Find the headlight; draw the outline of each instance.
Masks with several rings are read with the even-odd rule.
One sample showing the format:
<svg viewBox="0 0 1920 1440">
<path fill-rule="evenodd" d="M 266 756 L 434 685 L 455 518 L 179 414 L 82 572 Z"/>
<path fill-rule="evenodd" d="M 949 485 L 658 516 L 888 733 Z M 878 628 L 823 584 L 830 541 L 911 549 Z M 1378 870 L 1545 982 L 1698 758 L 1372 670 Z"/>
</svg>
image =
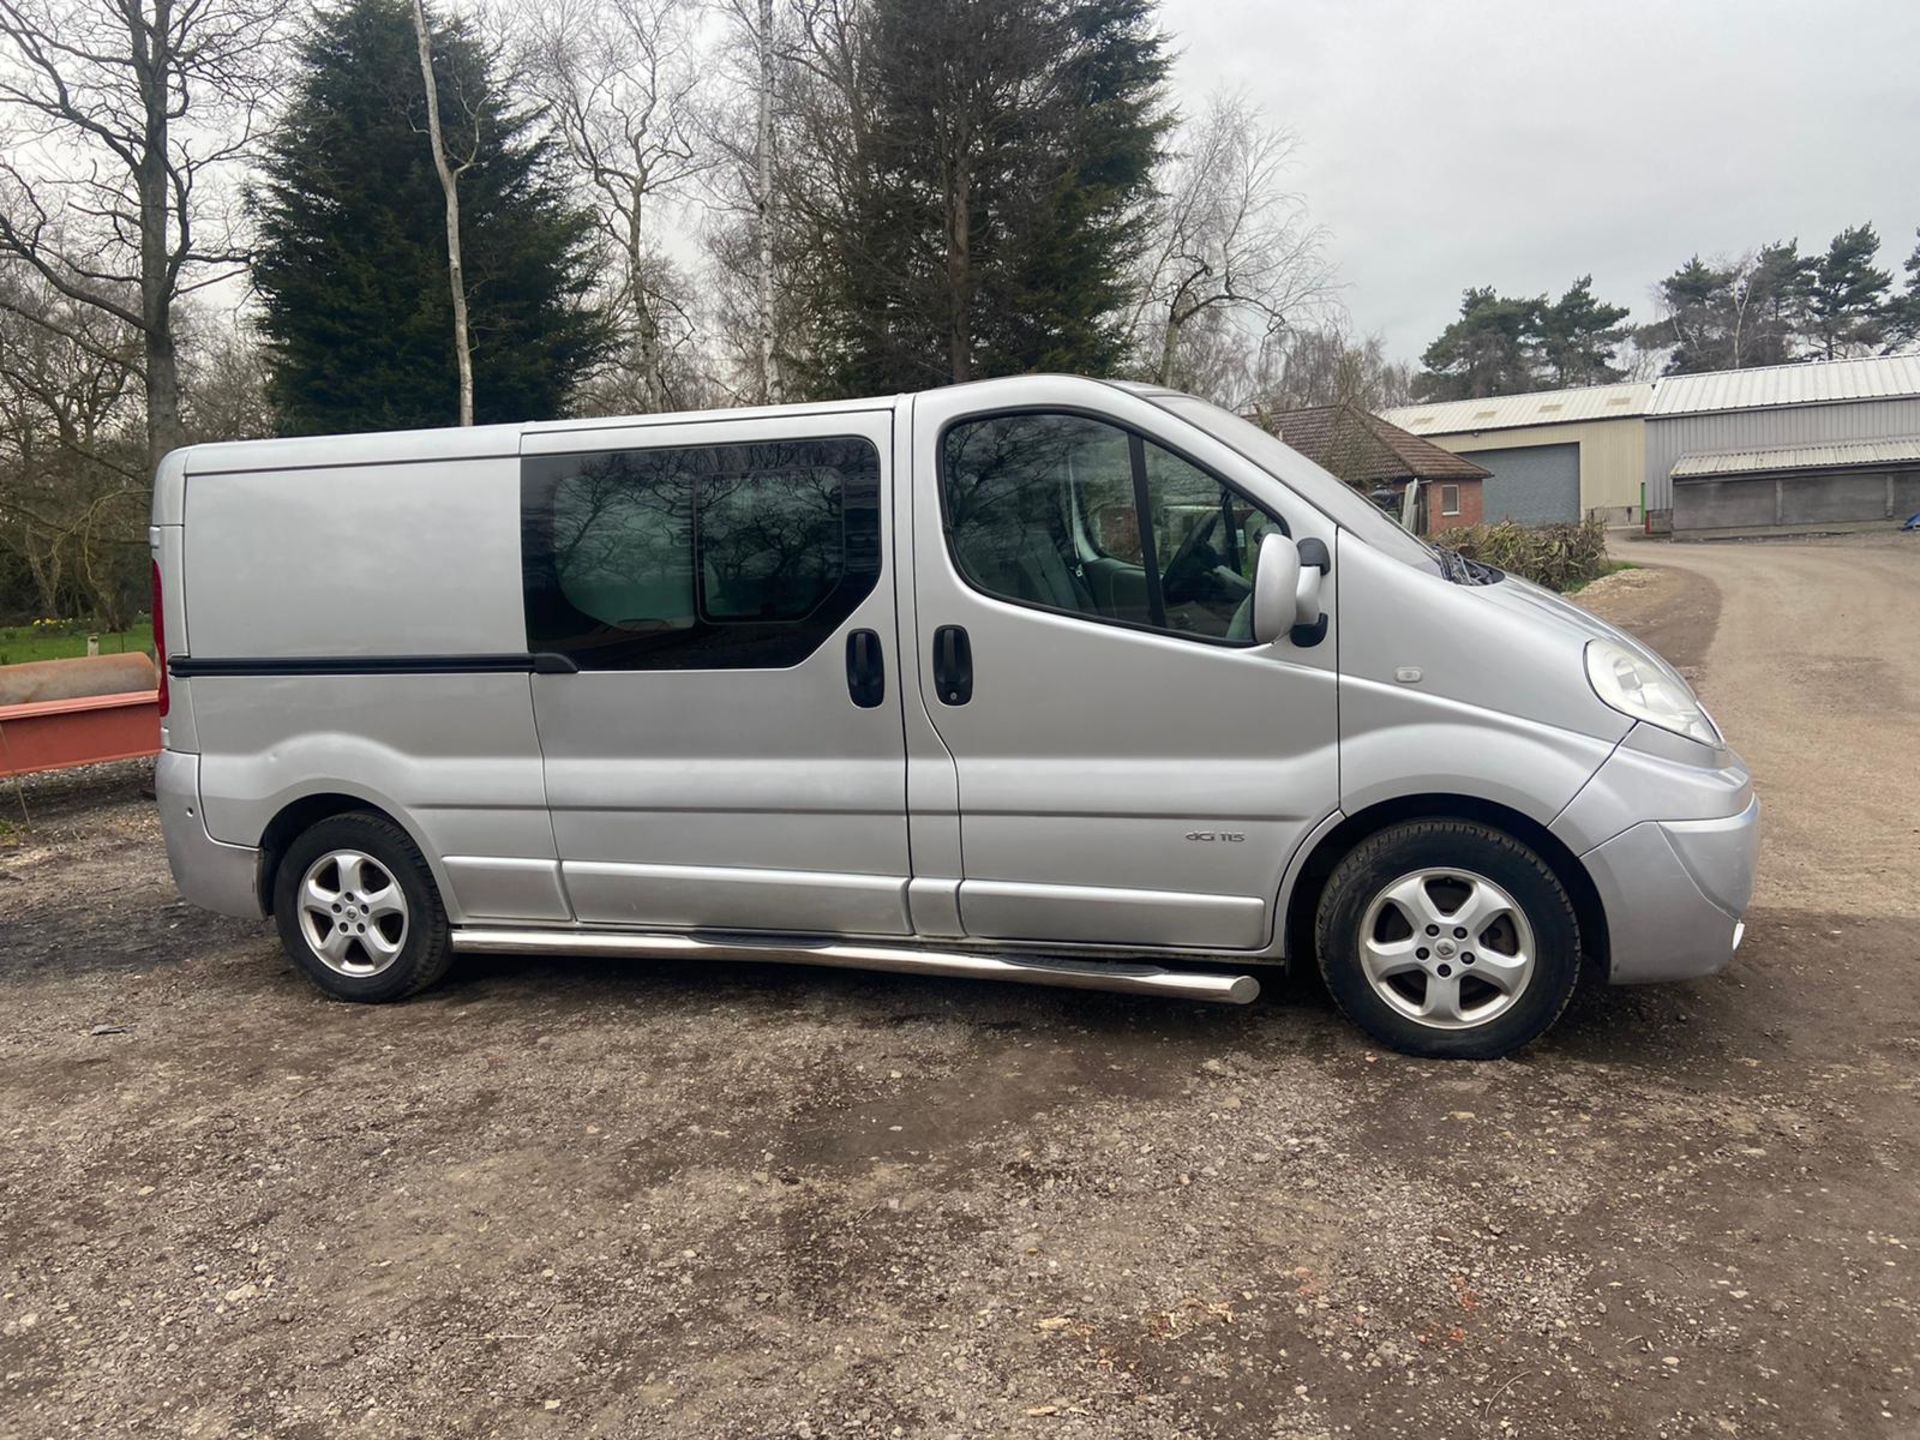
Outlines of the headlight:
<svg viewBox="0 0 1920 1440">
<path fill-rule="evenodd" d="M 1585 649 L 1586 668 L 1591 685 L 1604 704 L 1626 715 L 1714 747 L 1723 744 L 1722 737 L 1685 682 L 1665 665 L 1617 643 L 1605 640 L 1592 640 Z"/>
</svg>

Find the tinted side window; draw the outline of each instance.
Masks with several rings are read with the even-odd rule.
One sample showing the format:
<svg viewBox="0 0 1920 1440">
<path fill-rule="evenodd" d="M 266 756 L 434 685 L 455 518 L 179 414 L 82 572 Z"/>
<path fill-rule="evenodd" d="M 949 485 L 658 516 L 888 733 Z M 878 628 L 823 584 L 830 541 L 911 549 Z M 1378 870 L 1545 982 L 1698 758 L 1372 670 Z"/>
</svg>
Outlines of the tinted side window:
<svg viewBox="0 0 1920 1440">
<path fill-rule="evenodd" d="M 1136 581 L 1122 598 L 1096 593 L 1096 579 L 1086 574 L 1081 532 L 1090 524 L 1125 549 L 1133 523 L 1133 493 L 1127 433 L 1115 427 L 1079 415 L 1017 414 L 957 423 L 946 432 L 942 445 L 942 477 L 951 550 L 962 573 L 979 588 L 997 596 L 1091 616 L 1148 622 L 1147 595 L 1135 542 L 1130 562 Z"/>
<path fill-rule="evenodd" d="M 1212 476 L 1179 457 L 1147 441 L 1143 448 L 1149 514 L 1159 572 L 1165 629 L 1217 639 L 1251 640 L 1251 581 L 1257 538 L 1268 518 Z"/>
<path fill-rule="evenodd" d="M 524 585 L 530 647 L 569 655 L 584 669 L 768 668 L 796 665 L 834 633 L 875 585 L 880 568 L 879 458 L 865 439 L 837 438 L 721 446 L 646 449 L 528 458 L 522 468 Z"/>
<path fill-rule="evenodd" d="M 1153 442 L 1107 422 L 1072 414 L 1020 413 L 960 421 L 946 431 L 941 448 L 942 482 L 950 549 L 959 570 L 975 587 L 1004 599 L 1112 622 L 1237 643 L 1251 643 L 1250 595 L 1253 551 L 1263 527 L 1278 523 L 1215 477 Z"/>
</svg>

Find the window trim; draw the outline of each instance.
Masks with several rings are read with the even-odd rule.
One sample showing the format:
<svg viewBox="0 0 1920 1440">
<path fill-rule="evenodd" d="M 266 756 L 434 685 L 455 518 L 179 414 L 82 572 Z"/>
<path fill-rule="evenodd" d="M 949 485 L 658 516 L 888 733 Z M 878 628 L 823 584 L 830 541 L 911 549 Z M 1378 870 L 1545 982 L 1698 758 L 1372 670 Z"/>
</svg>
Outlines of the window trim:
<svg viewBox="0 0 1920 1440">
<path fill-rule="evenodd" d="M 958 560 L 947 482 L 946 437 L 956 426 L 1025 415 L 1062 415 L 1098 421 L 1128 436 L 1130 463 L 1134 469 L 1136 526 L 1145 507 L 1141 499 L 1145 485 L 1144 444 L 1149 442 L 1200 472 L 1261 514 L 1290 538 L 1293 531 L 1285 518 L 1179 446 L 1104 411 L 1089 406 L 1041 403 L 994 407 L 949 418 L 940 427 L 933 440 L 942 536 L 949 566 L 965 588 L 985 598 L 1003 604 L 1101 626 L 1238 651 L 1261 648 L 1257 638 L 1243 641 L 1171 629 L 1161 625 L 1103 616 L 998 594 L 976 583 Z M 1162 583 L 1157 563 L 1147 564 L 1150 605 L 1158 604 L 1163 614 Z M 1152 553 L 1148 536 L 1142 535 L 1143 562 Z"/>
<path fill-rule="evenodd" d="M 1140 542 L 1143 568 L 1146 574 L 1150 623 L 1155 630 L 1167 630 L 1163 578 L 1157 555 L 1158 542 L 1150 516 L 1150 494 L 1146 465 L 1144 436 L 1130 430 L 1127 434 L 1129 462 L 1136 509 L 1135 526 Z"/>
<path fill-rule="evenodd" d="M 1441 496 L 1441 513 L 1443 517 L 1458 516 L 1461 512 L 1461 487 L 1456 483 L 1445 483 L 1440 486 Z M 1452 492 L 1452 505 L 1448 505 L 1448 493 Z"/>
</svg>

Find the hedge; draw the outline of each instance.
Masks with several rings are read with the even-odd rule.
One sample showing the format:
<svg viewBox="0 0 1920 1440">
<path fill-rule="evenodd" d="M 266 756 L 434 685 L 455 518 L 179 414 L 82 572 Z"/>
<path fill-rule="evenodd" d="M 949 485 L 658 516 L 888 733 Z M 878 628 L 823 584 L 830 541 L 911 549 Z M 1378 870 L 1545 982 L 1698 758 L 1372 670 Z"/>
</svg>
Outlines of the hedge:
<svg viewBox="0 0 1920 1440">
<path fill-rule="evenodd" d="M 1470 558 L 1563 592 L 1599 577 L 1609 570 L 1604 527 L 1596 518 L 1583 522 L 1527 527 L 1508 520 L 1493 524 L 1446 531 L 1429 539 Z"/>
</svg>

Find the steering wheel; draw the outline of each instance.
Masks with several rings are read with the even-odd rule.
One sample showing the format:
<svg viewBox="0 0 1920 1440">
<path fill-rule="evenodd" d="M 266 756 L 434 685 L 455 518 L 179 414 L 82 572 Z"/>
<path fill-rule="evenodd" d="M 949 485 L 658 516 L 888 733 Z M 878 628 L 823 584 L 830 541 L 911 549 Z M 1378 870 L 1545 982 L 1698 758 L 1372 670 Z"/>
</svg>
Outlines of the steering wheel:
<svg viewBox="0 0 1920 1440">
<path fill-rule="evenodd" d="M 1170 584 L 1177 576 L 1183 576 L 1194 564 L 1196 555 L 1200 548 L 1208 543 L 1220 520 L 1220 514 L 1217 510 L 1209 513 L 1206 519 L 1196 524 L 1167 563 L 1164 572 L 1164 581 Z"/>
</svg>

